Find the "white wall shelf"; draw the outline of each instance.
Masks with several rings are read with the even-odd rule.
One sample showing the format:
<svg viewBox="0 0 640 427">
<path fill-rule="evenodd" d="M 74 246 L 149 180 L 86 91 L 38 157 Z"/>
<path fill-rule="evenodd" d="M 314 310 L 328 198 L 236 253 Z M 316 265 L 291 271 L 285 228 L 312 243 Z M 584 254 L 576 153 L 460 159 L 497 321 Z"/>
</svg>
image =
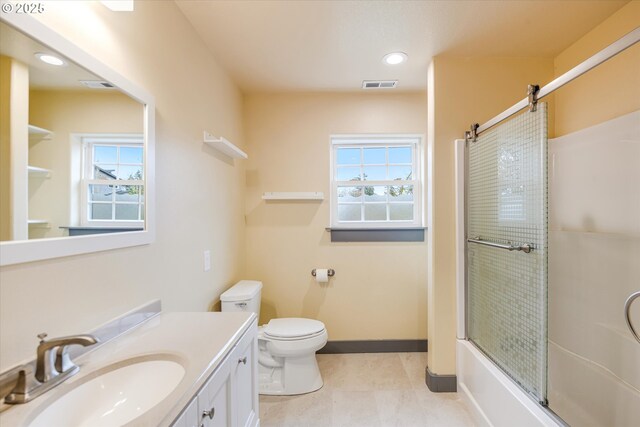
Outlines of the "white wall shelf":
<svg viewBox="0 0 640 427">
<path fill-rule="evenodd" d="M 53 136 L 53 132 L 47 129 L 42 128 L 32 125 L 28 125 L 29 142 L 32 142 L 44 140 L 51 140 Z"/>
<path fill-rule="evenodd" d="M 27 167 L 28 171 L 28 174 L 29 178 L 38 178 L 45 179 L 50 178 L 51 174 L 51 170 L 43 168 L 33 166 L 29 166 Z"/>
<path fill-rule="evenodd" d="M 324 192 L 265 192 L 262 196 L 262 200 L 324 200 Z"/>
<path fill-rule="evenodd" d="M 48 220 L 33 219 L 29 219 L 27 222 L 29 227 L 32 228 L 50 228 L 50 225 Z"/>
<path fill-rule="evenodd" d="M 222 137 L 217 138 L 210 133 L 205 131 L 204 136 L 203 142 L 208 145 L 220 152 L 232 158 L 236 158 L 247 159 L 248 155 L 243 151 L 239 148 L 224 138 Z"/>
</svg>

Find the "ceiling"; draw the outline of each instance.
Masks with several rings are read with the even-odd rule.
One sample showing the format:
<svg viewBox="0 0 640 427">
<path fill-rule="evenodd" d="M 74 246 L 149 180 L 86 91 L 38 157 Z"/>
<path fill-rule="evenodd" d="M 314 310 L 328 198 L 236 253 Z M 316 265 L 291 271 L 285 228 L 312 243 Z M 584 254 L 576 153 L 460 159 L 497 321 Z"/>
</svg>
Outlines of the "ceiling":
<svg viewBox="0 0 640 427">
<path fill-rule="evenodd" d="M 425 90 L 428 63 L 434 55 L 554 57 L 629 1 L 538 0 L 534 1 L 349 1 L 229 1 L 175 0 L 179 7 L 207 45 L 217 60 L 230 74 L 243 91 L 325 91 L 359 90 L 362 80 L 399 79 L 398 90 Z M 410 56 L 406 63 L 394 67 L 382 63 L 382 56 L 393 51 L 404 51 Z"/>
<path fill-rule="evenodd" d="M 74 63 L 50 48 L 29 37 L 5 23 L 0 23 L 0 55 L 11 57 L 29 66 L 29 88 L 50 89 L 64 89 L 89 90 L 79 82 L 83 80 L 98 81 L 102 79 Z M 61 67 L 49 65 L 36 58 L 35 53 L 52 54 L 67 61 L 67 65 Z"/>
</svg>

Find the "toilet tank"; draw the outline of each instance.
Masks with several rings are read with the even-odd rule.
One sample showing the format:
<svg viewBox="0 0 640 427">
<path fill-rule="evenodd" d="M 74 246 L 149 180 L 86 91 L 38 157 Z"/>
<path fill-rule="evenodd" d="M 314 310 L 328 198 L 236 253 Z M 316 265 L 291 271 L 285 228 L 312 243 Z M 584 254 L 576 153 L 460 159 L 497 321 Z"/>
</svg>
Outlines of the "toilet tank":
<svg viewBox="0 0 640 427">
<path fill-rule="evenodd" d="M 220 297 L 223 312 L 246 311 L 253 311 L 259 318 L 260 312 L 260 306 L 262 282 L 249 280 L 241 280 L 223 293 Z"/>
</svg>

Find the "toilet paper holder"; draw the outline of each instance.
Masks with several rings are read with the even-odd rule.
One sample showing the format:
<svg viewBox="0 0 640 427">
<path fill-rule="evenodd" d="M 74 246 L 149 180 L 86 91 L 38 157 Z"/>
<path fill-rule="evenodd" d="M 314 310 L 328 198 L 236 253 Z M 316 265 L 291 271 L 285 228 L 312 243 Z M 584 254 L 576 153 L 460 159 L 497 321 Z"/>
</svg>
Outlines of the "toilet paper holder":
<svg viewBox="0 0 640 427">
<path fill-rule="evenodd" d="M 335 274 L 335 270 L 333 269 L 328 269 L 328 271 L 327 273 L 329 277 L 333 277 Z M 316 269 L 314 269 L 311 272 L 311 274 L 314 278 L 316 275 Z"/>
</svg>

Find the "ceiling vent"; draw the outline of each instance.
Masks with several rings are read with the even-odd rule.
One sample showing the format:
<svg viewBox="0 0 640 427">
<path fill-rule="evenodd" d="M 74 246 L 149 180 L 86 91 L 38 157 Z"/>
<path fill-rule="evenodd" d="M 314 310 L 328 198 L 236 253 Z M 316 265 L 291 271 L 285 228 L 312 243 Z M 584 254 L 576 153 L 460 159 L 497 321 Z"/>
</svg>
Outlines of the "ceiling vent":
<svg viewBox="0 0 640 427">
<path fill-rule="evenodd" d="M 364 80 L 362 83 L 362 89 L 389 89 L 396 88 L 397 84 L 398 84 L 398 80 Z"/>
<path fill-rule="evenodd" d="M 92 80 L 80 80 L 80 84 L 81 83 L 85 86 L 92 89 L 115 89 L 116 87 L 112 84 L 106 81 Z"/>
</svg>

